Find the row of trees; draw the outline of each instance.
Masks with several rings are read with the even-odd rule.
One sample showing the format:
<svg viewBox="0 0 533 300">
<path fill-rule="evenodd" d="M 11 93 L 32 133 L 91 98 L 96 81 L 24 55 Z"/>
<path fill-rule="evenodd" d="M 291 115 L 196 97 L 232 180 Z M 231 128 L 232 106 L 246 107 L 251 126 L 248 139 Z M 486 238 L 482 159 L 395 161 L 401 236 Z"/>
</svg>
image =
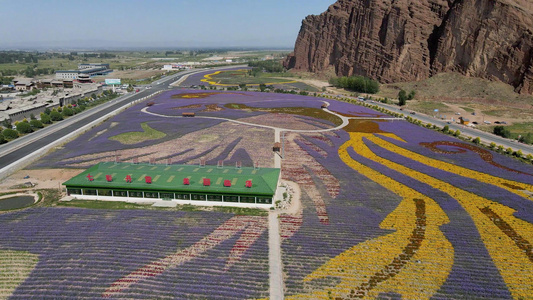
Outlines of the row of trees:
<svg viewBox="0 0 533 300">
<path fill-rule="evenodd" d="M 5 143 L 10 140 L 16 139 L 22 134 L 27 134 L 44 127 L 45 125 L 60 121 L 83 111 L 89 106 L 93 106 L 117 97 L 118 95 L 109 91 L 104 91 L 104 94 L 96 102 L 97 97 L 94 93 L 91 98 L 87 98 L 81 99 L 72 104 L 63 107 L 53 108 L 51 111 L 48 107 L 40 115 L 40 121 L 31 113 L 29 122 L 26 118 L 22 121 L 14 123 L 14 130 L 10 120 L 4 120 L 1 125 L 6 128 L 4 129 L 0 128 L 0 144 Z"/>
<path fill-rule="evenodd" d="M 405 90 L 401 89 L 398 94 L 399 104 L 399 106 L 403 106 L 406 104 L 407 100 L 411 100 L 415 98 L 416 93 L 413 89 L 408 95 L 407 92 Z"/>
<path fill-rule="evenodd" d="M 280 73 L 285 71 L 285 70 L 281 62 L 276 60 L 266 60 L 262 61 L 257 61 L 249 62 L 248 65 L 253 68 L 250 70 L 250 74 L 254 76 L 258 76 L 256 75 L 261 72 L 276 73 Z"/>
<path fill-rule="evenodd" d="M 356 92 L 365 93 L 376 94 L 379 90 L 379 82 L 363 76 L 345 76 L 341 77 L 334 77 L 329 80 L 329 83 L 334 86 L 351 90 Z"/>
</svg>

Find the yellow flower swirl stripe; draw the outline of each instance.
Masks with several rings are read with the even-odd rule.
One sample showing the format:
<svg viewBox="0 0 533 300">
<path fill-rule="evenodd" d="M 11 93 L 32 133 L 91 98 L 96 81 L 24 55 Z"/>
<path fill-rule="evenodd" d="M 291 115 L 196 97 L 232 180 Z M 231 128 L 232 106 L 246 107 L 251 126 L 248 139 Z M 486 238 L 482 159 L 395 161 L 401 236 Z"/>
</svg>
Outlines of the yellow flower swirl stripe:
<svg viewBox="0 0 533 300">
<path fill-rule="evenodd" d="M 533 192 L 533 185 L 514 181 L 501 178 L 477 171 L 458 166 L 435 159 L 429 158 L 388 142 L 376 136 L 367 136 L 366 138 L 385 149 L 426 165 L 459 175 L 465 177 L 471 178 L 482 182 L 500 187 L 527 199 L 528 195 L 522 191 L 527 190 Z M 512 186 L 521 188 L 522 190 L 513 189 Z"/>
<path fill-rule="evenodd" d="M 529 298 L 533 293 L 533 262 L 530 255 L 524 251 L 523 242 L 527 243 L 525 248 L 530 248 L 533 240 L 533 224 L 517 218 L 513 216 L 515 210 L 504 205 L 489 200 L 472 193 L 463 190 L 423 173 L 408 168 L 378 156 L 373 153 L 365 144 L 363 138 L 370 138 L 372 134 L 364 133 L 350 133 L 351 139 L 347 142 L 358 154 L 431 186 L 448 194 L 459 202 L 472 218 L 490 255 L 514 298 Z M 512 229 L 513 233 L 507 232 L 508 228 Z"/>
<path fill-rule="evenodd" d="M 353 296 L 368 298 L 375 298 L 381 293 L 391 291 L 401 294 L 408 299 L 428 299 L 436 292 L 445 281 L 448 276 L 453 264 L 454 251 L 452 246 L 439 229 L 440 225 L 448 223 L 449 219 L 435 201 L 420 193 L 352 159 L 346 151 L 351 142 L 346 142 L 339 150 L 339 154 L 345 163 L 367 177 L 402 197 L 402 201 L 396 209 L 380 224 L 380 228 L 395 230 L 395 232 L 356 245 L 330 260 L 305 278 L 305 282 L 326 277 L 335 277 L 341 280 L 337 286 L 314 291 L 310 294 L 292 296 L 287 299 L 331 299 Z"/>
<path fill-rule="evenodd" d="M 201 79 L 202 82 L 205 82 L 211 85 L 224 86 L 235 86 L 239 84 L 222 84 L 215 81 L 214 82 L 213 76 L 217 75 L 223 72 L 228 72 L 226 71 L 216 71 L 216 72 L 204 75 L 204 79 Z M 299 81 L 286 81 L 284 82 L 283 82 L 263 83 L 266 85 L 282 84 L 295 83 Z M 246 86 L 258 86 L 261 84 L 246 84 Z M 241 71 L 243 70 L 239 70 L 237 71 Z"/>
</svg>

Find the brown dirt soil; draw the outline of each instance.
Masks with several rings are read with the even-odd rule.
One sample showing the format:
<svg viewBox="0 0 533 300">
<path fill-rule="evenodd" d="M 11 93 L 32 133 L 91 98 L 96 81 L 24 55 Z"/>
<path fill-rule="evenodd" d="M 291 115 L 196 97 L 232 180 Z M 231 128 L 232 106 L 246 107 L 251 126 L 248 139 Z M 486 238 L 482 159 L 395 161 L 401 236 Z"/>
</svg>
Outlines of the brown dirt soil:
<svg viewBox="0 0 533 300">
<path fill-rule="evenodd" d="M 0 182 L 0 192 L 7 192 L 15 190 L 40 189 L 47 189 L 60 188 L 62 183 L 83 171 L 79 169 L 39 169 L 35 170 L 20 170 Z M 20 188 L 25 182 L 30 182 L 36 185 L 32 188 Z M 30 178 L 24 179 L 25 176 L 29 176 Z"/>
</svg>

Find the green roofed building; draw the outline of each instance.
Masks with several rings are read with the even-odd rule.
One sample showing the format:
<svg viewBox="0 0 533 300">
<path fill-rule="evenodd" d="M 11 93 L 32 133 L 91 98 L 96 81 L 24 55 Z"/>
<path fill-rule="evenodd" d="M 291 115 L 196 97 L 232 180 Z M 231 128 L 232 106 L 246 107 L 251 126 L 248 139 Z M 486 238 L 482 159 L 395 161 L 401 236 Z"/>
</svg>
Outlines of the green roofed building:
<svg viewBox="0 0 533 300">
<path fill-rule="evenodd" d="M 164 165 L 104 162 L 93 166 L 80 174 L 65 182 L 68 195 L 78 199 L 128 201 L 167 200 L 200 205 L 210 203 L 215 205 L 268 207 L 272 206 L 273 200 L 280 178 L 280 169 L 274 168 L 225 167 L 188 165 Z"/>
</svg>

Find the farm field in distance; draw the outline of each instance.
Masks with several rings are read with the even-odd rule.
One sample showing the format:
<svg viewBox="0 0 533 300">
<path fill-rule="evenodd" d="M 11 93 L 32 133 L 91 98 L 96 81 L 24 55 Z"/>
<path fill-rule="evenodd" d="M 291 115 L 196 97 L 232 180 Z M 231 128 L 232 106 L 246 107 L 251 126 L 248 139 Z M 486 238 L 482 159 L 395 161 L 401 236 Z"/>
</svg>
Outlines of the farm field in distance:
<svg viewBox="0 0 533 300">
<path fill-rule="evenodd" d="M 280 211 L 279 222 L 284 289 L 286 299 L 304 299 L 401 297 L 407 299 L 469 299 L 476 298 L 525 299 L 533 295 L 533 166 L 442 134 L 352 103 L 300 95 L 235 91 L 174 89 L 134 105 L 44 156 L 26 169 L 37 180 L 46 181 L 49 173 L 64 172 L 65 176 L 103 161 L 132 161 L 196 165 L 203 158 L 209 166 L 223 160 L 225 166 L 241 161 L 243 166 L 275 167 L 275 154 L 272 150 L 277 130 L 282 131 L 284 156 L 281 163 L 281 179 L 297 183 L 301 191 L 298 210 Z M 157 298 L 262 299 L 269 297 L 269 269 L 268 216 L 216 211 L 206 211 L 88 208 L 49 206 L 0 213 L 0 298 L 25 299 L 36 295 L 50 299 L 94 298 L 129 299 Z M 189 76 L 182 85 L 198 85 L 207 73 Z M 181 117 L 186 112 L 194 112 L 196 117 Z"/>
</svg>

